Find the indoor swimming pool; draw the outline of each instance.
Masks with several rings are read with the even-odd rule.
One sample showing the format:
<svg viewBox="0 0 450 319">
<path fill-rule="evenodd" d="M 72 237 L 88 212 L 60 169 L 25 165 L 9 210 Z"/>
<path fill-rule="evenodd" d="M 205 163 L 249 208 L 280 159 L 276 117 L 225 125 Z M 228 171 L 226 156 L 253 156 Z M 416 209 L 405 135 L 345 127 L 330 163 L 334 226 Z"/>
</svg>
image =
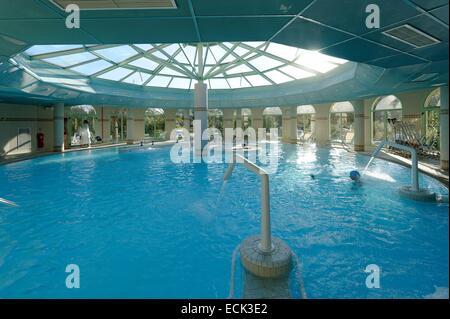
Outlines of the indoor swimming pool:
<svg viewBox="0 0 450 319">
<path fill-rule="evenodd" d="M 0 205 L 0 298 L 226 298 L 229 294 L 231 257 L 236 246 L 246 237 L 259 233 L 260 222 L 259 179 L 239 165 L 226 185 L 221 181 L 227 164 L 173 164 L 170 159 L 170 147 L 137 147 L 125 150 L 118 148 L 53 155 L 0 166 L 0 197 L 16 203 L 17 207 Z M 449 288 L 448 189 L 434 179 L 420 175 L 420 185 L 448 198 L 442 203 L 423 203 L 401 198 L 398 193 L 399 186 L 410 184 L 409 168 L 376 159 L 359 185 L 348 178 L 351 170 L 363 170 L 370 158 L 344 150 L 280 144 L 277 171 L 270 175 L 272 230 L 274 235 L 284 240 L 301 260 L 305 287 L 309 298 L 421 298 Z M 368 289 L 365 283 L 367 275 L 364 270 L 368 264 L 377 264 L 381 270 L 380 289 Z M 66 289 L 67 264 L 77 264 L 80 269 L 81 289 Z"/>
</svg>

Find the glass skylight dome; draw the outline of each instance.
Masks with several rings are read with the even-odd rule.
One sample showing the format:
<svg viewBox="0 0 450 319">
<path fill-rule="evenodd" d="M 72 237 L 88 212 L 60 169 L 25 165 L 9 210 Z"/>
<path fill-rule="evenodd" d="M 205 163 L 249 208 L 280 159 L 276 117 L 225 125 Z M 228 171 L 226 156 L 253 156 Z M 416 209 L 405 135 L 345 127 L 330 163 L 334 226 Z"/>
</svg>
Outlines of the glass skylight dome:
<svg viewBox="0 0 450 319">
<path fill-rule="evenodd" d="M 143 44 L 121 45 L 40 45 L 31 47 L 25 53 L 31 60 L 40 60 L 77 73 L 86 77 L 103 79 L 144 86 L 184 89 L 193 89 L 195 83 L 200 80 L 206 82 L 211 89 L 233 89 L 280 84 L 329 72 L 348 61 L 314 52 L 270 42 L 224 42 L 222 43 L 185 44 Z M 203 55 L 203 69 L 199 63 L 199 54 Z"/>
</svg>

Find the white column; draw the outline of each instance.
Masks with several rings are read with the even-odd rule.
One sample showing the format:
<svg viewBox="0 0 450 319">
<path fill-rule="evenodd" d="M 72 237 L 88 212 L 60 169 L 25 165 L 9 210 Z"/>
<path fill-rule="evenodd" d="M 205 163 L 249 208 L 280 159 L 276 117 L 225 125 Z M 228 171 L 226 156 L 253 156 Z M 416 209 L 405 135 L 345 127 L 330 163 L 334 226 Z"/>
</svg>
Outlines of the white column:
<svg viewBox="0 0 450 319">
<path fill-rule="evenodd" d="M 127 112 L 127 133 L 126 140 L 127 144 L 133 144 L 135 140 L 134 134 L 135 126 L 133 110 L 128 109 Z"/>
<path fill-rule="evenodd" d="M 234 110 L 232 109 L 223 109 L 223 125 L 224 129 L 227 128 L 234 128 L 233 124 L 233 120 Z"/>
<path fill-rule="evenodd" d="M 101 136 L 104 143 L 110 142 L 111 140 L 111 113 L 109 108 L 102 106 L 100 110 L 100 126 L 102 131 Z"/>
<path fill-rule="evenodd" d="M 283 122 L 282 141 L 288 143 L 294 144 L 297 143 L 297 108 L 295 107 L 285 107 L 287 108 L 282 108 L 284 121 Z"/>
<path fill-rule="evenodd" d="M 238 128 L 242 128 L 242 109 L 236 109 L 236 129 Z"/>
<path fill-rule="evenodd" d="M 195 140 L 201 143 L 195 143 L 195 155 L 200 156 L 203 149 L 207 142 L 201 139 L 203 131 L 208 128 L 208 89 L 206 84 L 202 82 L 195 83 L 195 93 L 194 116 L 195 122 L 200 124 L 200 126 L 194 127 L 194 136 Z"/>
<path fill-rule="evenodd" d="M 329 126 L 329 111 L 332 104 L 317 104 L 319 105 L 314 105 L 316 110 L 315 123 L 315 133 L 316 141 L 319 146 L 323 146 L 329 144 L 330 133 Z"/>
<path fill-rule="evenodd" d="M 351 102 L 353 106 L 355 111 L 354 116 L 354 150 L 358 152 L 360 152 L 364 151 L 365 134 L 364 119 L 364 100 L 357 100 Z"/>
<path fill-rule="evenodd" d="M 448 171 L 449 167 L 449 90 L 448 85 L 440 87 L 441 102 L 440 113 L 440 152 L 441 168 Z"/>
<path fill-rule="evenodd" d="M 191 122 L 190 110 L 189 109 L 185 109 L 187 110 L 184 110 L 183 127 L 190 132 Z"/>
<path fill-rule="evenodd" d="M 253 108 L 252 110 L 251 108 L 252 124 L 252 125 L 256 132 L 257 132 L 259 128 L 263 128 L 263 113 L 264 109 L 260 108 Z"/>
<path fill-rule="evenodd" d="M 164 110 L 165 116 L 165 133 L 166 139 L 170 140 L 170 135 L 172 131 L 176 128 L 176 116 L 177 110 L 175 109 L 166 109 Z"/>
<path fill-rule="evenodd" d="M 64 150 L 64 103 L 59 103 L 55 105 L 54 106 L 54 151 L 59 152 L 63 152 Z"/>
</svg>

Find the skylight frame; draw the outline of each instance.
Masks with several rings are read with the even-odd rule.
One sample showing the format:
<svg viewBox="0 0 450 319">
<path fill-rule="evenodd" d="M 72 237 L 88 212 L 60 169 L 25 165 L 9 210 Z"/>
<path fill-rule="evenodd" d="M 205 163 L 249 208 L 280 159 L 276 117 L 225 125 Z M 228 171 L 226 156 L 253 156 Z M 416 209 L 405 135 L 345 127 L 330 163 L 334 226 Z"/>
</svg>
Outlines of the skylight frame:
<svg viewBox="0 0 450 319">
<path fill-rule="evenodd" d="M 277 85 L 326 73 L 348 61 L 317 53 L 318 59 L 332 67 L 324 72 L 296 62 L 303 53 L 316 54 L 305 50 L 270 42 L 217 42 L 217 43 L 203 43 L 203 72 L 199 71 L 198 61 L 199 49 L 198 44 L 187 43 L 145 44 L 89 45 L 67 45 L 55 48 L 59 50 L 46 50 L 42 53 L 26 55 L 29 59 L 44 61 L 49 58 L 63 58 L 68 55 L 84 53 L 92 54 L 95 58 L 60 68 L 66 69 L 90 79 L 96 79 L 109 80 L 103 75 L 123 67 L 131 71 L 122 79 L 111 79 L 111 81 L 144 86 L 150 86 L 154 79 L 164 79 L 158 87 L 170 88 L 173 81 L 191 83 L 184 89 L 192 89 L 195 82 L 203 80 L 207 83 L 211 80 L 221 84 L 219 89 L 233 89 L 249 87 L 257 87 L 269 85 Z M 90 64 L 103 62 L 106 67 L 93 73 L 77 72 Z M 151 75 L 144 81 L 135 81 L 136 83 L 127 83 L 137 73 Z M 130 54 L 119 54 L 117 59 L 114 55 L 114 48 L 127 48 Z M 267 68 L 261 68 L 257 61 L 265 61 Z M 276 55 L 277 51 L 286 51 L 286 48 L 290 48 L 289 53 Z M 140 61 L 147 61 L 148 66 L 140 65 Z M 231 70 L 242 70 L 230 73 Z M 239 87 L 235 87 L 238 83 L 242 83 Z M 120 55 L 124 57 L 119 59 Z"/>
</svg>

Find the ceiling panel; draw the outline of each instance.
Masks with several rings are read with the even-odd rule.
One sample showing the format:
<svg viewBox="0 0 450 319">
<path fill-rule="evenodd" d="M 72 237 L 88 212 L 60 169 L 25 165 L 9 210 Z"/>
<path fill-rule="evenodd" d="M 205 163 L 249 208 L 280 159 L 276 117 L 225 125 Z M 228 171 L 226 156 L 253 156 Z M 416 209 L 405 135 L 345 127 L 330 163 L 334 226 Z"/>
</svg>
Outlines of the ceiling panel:
<svg viewBox="0 0 450 319">
<path fill-rule="evenodd" d="M 191 17 L 190 8 L 189 10 L 188 0 L 176 0 L 177 9 L 156 9 L 122 10 L 88 10 L 82 12 L 83 17 L 87 19 L 98 18 L 137 18 L 160 17 Z"/>
<path fill-rule="evenodd" d="M 357 62 L 365 62 L 384 57 L 388 56 L 392 56 L 398 54 L 399 52 L 364 40 L 357 38 L 351 40 L 326 49 L 320 52 L 331 56 L 342 57 L 346 57 L 346 59 Z"/>
<path fill-rule="evenodd" d="M 391 68 L 409 65 L 429 63 L 425 61 L 406 54 L 399 54 L 394 56 L 379 59 L 369 62 L 369 64 L 374 65 L 385 68 Z"/>
<path fill-rule="evenodd" d="M 435 17 L 439 19 L 448 25 L 449 23 L 449 5 L 447 5 L 431 11 L 429 12 Z"/>
<path fill-rule="evenodd" d="M 432 46 L 419 49 L 416 49 L 409 52 L 413 54 L 429 60 L 436 61 L 447 59 L 448 59 L 449 50 L 449 46 L 448 41 L 447 43 L 443 43 Z"/>
<path fill-rule="evenodd" d="M 272 41 L 292 46 L 296 46 L 304 49 L 313 50 L 317 50 L 351 38 L 349 35 L 304 19 L 298 18 L 277 35 Z"/>
<path fill-rule="evenodd" d="M 82 21 L 81 28 L 94 35 L 101 42 L 111 44 L 121 43 L 125 44 L 134 43 L 172 43 L 197 41 L 197 36 L 195 30 L 194 24 L 192 19 L 175 18 L 169 19 L 134 19 L 129 18 L 125 19 L 107 19 Z"/>
<path fill-rule="evenodd" d="M 203 42 L 224 41 L 234 41 L 240 38 L 240 41 L 263 41 L 267 40 L 291 20 L 289 17 L 244 17 L 240 18 L 199 18 L 197 19 L 200 30 L 201 38 Z"/>
<path fill-rule="evenodd" d="M 414 16 L 420 14 L 420 11 L 411 6 L 409 6 L 403 1 L 396 0 L 392 1 L 374 0 L 319 0 L 304 12 L 303 16 L 354 34 L 360 35 L 372 30 L 367 29 L 365 22 L 368 15 L 365 8 L 370 4 L 375 4 L 380 7 L 381 15 L 380 23 L 382 28 L 400 20 L 403 20 Z"/>
<path fill-rule="evenodd" d="M 435 8 L 449 3 L 449 1 L 447 0 L 409 0 L 412 2 L 416 4 L 422 8 L 426 10 L 430 10 Z"/>
<path fill-rule="evenodd" d="M 425 15 L 420 16 L 412 18 L 402 22 L 403 23 L 397 23 L 389 27 L 385 28 L 363 35 L 362 37 L 391 47 L 403 51 L 408 52 L 415 51 L 416 48 L 398 40 L 392 38 L 383 34 L 384 31 L 389 30 L 396 27 L 407 24 L 412 26 L 432 36 L 441 41 L 448 42 L 448 29 L 438 22 L 429 17 Z M 439 50 L 438 45 L 440 44 L 429 46 L 429 50 L 435 49 Z"/>
<path fill-rule="evenodd" d="M 195 14 L 198 16 L 204 15 L 205 16 L 215 16 L 219 15 L 228 16 L 255 15 L 296 15 L 299 13 L 313 1 L 311 0 L 300 0 L 294 1 L 278 0 L 272 1 L 250 0 L 228 0 L 222 1 L 200 0 L 194 0 L 193 3 Z"/>
<path fill-rule="evenodd" d="M 34 20 L 16 21 L 0 20 L 0 29 L 2 34 L 10 37 L 19 39 L 30 44 L 55 44 L 92 43 L 96 42 L 94 38 L 84 32 L 80 29 L 67 29 L 65 26 L 65 21 L 62 19 L 56 19 L 54 20 L 40 20 L 38 24 Z"/>
<path fill-rule="evenodd" d="M 56 10 L 52 6 L 50 3 L 46 4 L 38 0 L 33 1 L 27 0 L 2 0 L 0 3 L 0 19 L 28 19 L 51 18 L 60 18 L 61 14 Z"/>
</svg>

